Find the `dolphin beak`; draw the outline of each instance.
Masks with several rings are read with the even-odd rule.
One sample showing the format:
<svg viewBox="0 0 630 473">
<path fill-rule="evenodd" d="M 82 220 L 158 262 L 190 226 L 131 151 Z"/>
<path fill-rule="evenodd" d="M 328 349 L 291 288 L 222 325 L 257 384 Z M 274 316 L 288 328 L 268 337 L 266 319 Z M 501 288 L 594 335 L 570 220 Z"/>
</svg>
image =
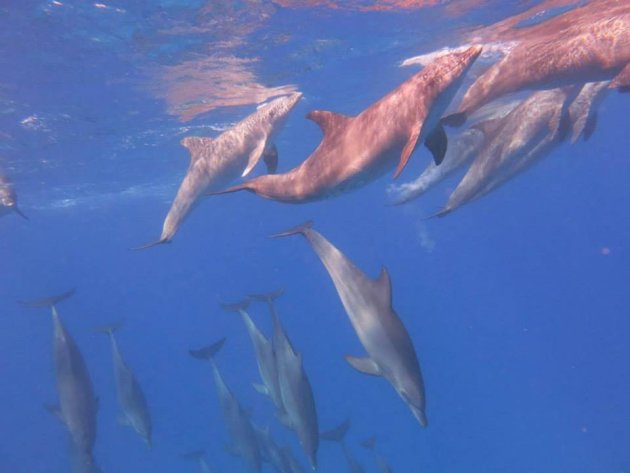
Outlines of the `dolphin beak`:
<svg viewBox="0 0 630 473">
<path fill-rule="evenodd" d="M 428 426 L 428 420 L 424 411 L 412 405 L 409 405 L 410 408 L 412 412 L 423 428 Z"/>
<path fill-rule="evenodd" d="M 21 211 L 17 205 L 16 204 L 13 208 L 14 212 L 15 212 L 24 219 L 27 220 L 29 220 L 29 218 Z"/>
</svg>

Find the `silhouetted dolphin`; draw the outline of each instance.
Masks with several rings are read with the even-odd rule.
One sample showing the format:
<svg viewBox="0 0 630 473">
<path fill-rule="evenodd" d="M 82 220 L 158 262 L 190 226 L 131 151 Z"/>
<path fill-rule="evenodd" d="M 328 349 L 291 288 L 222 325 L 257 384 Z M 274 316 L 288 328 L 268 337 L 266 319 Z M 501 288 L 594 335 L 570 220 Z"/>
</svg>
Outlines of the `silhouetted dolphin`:
<svg viewBox="0 0 630 473">
<path fill-rule="evenodd" d="M 427 419 L 425 413 L 425 397 L 423 380 L 415 349 L 412 341 L 402 322 L 392 307 L 392 292 L 391 281 L 387 271 L 384 267 L 376 280 L 370 279 L 342 253 L 319 233 L 312 229 L 312 222 L 307 222 L 299 226 L 275 235 L 279 237 L 297 234 L 302 234 L 307 240 L 326 268 L 332 280 L 353 327 L 369 356 L 362 358 L 346 356 L 348 363 L 358 371 L 366 374 L 383 377 L 390 383 L 405 402 L 423 427 L 427 425 Z"/>
<path fill-rule="evenodd" d="M 568 85 L 573 85 L 596 81 L 612 80 L 611 87 L 616 87 L 623 91 L 630 87 L 630 10 L 619 1 L 617 9 L 602 10 L 602 16 L 597 18 L 582 18 L 569 28 L 558 29 L 554 34 L 548 34 L 522 40 L 501 60 L 490 68 L 477 79 L 464 95 L 458 113 L 445 118 L 444 122 L 456 125 L 463 122 L 467 116 L 485 104 L 506 94 L 523 90 L 550 89 Z"/>
<path fill-rule="evenodd" d="M 9 179 L 9 178 L 0 173 L 0 216 L 6 215 L 12 211 L 18 214 L 23 218 L 28 220 L 28 218 L 19 208 L 17 204 L 17 196 L 13 184 Z"/>
<path fill-rule="evenodd" d="M 106 333 L 110 337 L 112 352 L 115 381 L 118 401 L 121 412 L 119 418 L 119 422 L 123 425 L 129 426 L 143 438 L 148 446 L 152 447 L 152 425 L 151 416 L 145 396 L 142 389 L 137 380 L 133 371 L 126 363 L 122 357 L 114 333 L 121 327 L 121 323 L 99 328 L 98 332 Z"/>
<path fill-rule="evenodd" d="M 375 448 L 376 442 L 376 438 L 373 436 L 360 443 L 362 446 L 372 452 L 379 469 L 379 473 L 393 473 L 392 469 L 387 463 L 383 457 L 377 453 Z"/>
<path fill-rule="evenodd" d="M 275 354 L 272 344 L 256 326 L 246 310 L 249 304 L 249 299 L 233 304 L 222 304 L 222 307 L 227 311 L 240 313 L 254 347 L 259 373 L 263 384 L 255 384 L 254 386 L 257 391 L 270 397 L 276 407 L 278 417 L 282 417 L 284 412 L 278 379 Z"/>
<path fill-rule="evenodd" d="M 98 468 L 95 463 L 92 452 L 96 440 L 98 401 L 94 394 L 93 385 L 82 355 L 76 343 L 66 329 L 55 306 L 75 293 L 73 289 L 57 296 L 34 300 L 20 302 L 26 307 L 51 307 L 53 324 L 53 348 L 55 376 L 59 401 L 59 405 L 47 406 L 48 410 L 59 418 L 68 429 L 72 442 L 72 456 L 73 472 L 97 472 Z"/>
<path fill-rule="evenodd" d="M 312 387 L 303 366 L 302 354 L 296 352 L 282 325 L 273 305 L 273 295 L 268 298 L 273 324 L 273 336 L 272 341 L 276 357 L 276 361 L 280 391 L 284 408 L 284 415 L 278 419 L 287 427 L 294 431 L 300 443 L 308 458 L 313 469 L 317 468 L 317 452 L 319 445 L 319 432 L 317 411 Z"/>
<path fill-rule="evenodd" d="M 499 125 L 486 132 L 487 139 L 468 171 L 456 188 L 450 195 L 447 204 L 436 216 L 443 216 L 464 205 L 490 192 L 552 151 L 573 131 L 573 141 L 582 133 L 587 139 L 594 130 L 594 118 L 589 124 L 589 116 L 593 117 L 602 95 L 607 89 L 600 84 L 586 84 L 581 89 L 571 88 L 554 89 L 534 93 L 500 121 Z M 576 98 L 576 90 L 580 90 Z"/>
<path fill-rule="evenodd" d="M 395 177 L 401 173 L 418 144 L 424 142 L 432 152 L 436 163 L 442 162 L 447 146 L 447 138 L 439 121 L 455 94 L 466 72 L 481 52 L 481 47 L 475 46 L 461 52 L 449 54 L 439 58 L 355 117 L 351 117 L 327 111 L 313 111 L 306 116 L 317 123 L 325 135 L 316 150 L 299 166 L 284 174 L 260 176 L 216 194 L 248 190 L 266 198 L 289 203 L 302 203 L 334 196 L 363 186 L 395 167 Z"/>
<path fill-rule="evenodd" d="M 351 426 L 351 422 L 350 419 L 346 419 L 345 421 L 333 429 L 320 433 L 320 439 L 328 441 L 336 442 L 341 446 L 343 453 L 348 465 L 348 471 L 351 473 L 365 473 L 363 468 L 352 454 L 345 441 L 345 437 Z"/>
<path fill-rule="evenodd" d="M 225 423 L 231 442 L 229 446 L 229 451 L 243 459 L 252 471 L 259 473 L 262 468 L 262 459 L 256 436 L 249 413 L 245 411 L 225 383 L 213 358 L 222 347 L 225 342 L 225 338 L 211 345 L 197 350 L 190 350 L 190 354 L 196 358 L 209 361 L 213 372 L 213 376 Z"/>
<path fill-rule="evenodd" d="M 268 427 L 264 429 L 255 427 L 255 430 L 257 437 L 263 460 L 271 465 L 277 473 L 291 473 L 291 468 L 288 463 L 287 458 L 283 455 L 282 450 L 276 443 Z"/>
<path fill-rule="evenodd" d="M 216 138 L 200 137 L 186 137 L 180 143 L 189 150 L 191 157 L 190 166 L 164 222 L 161 236 L 158 241 L 143 246 L 137 249 L 146 248 L 170 241 L 189 213 L 198 202 L 199 197 L 209 192 L 218 191 L 238 178 L 249 174 L 262 157 L 272 173 L 277 167 L 277 152 L 273 142 L 285 123 L 289 113 L 301 97 L 302 93 L 294 93 L 288 96 L 281 97 L 261 106 L 252 114 Z"/>
<path fill-rule="evenodd" d="M 199 466 L 202 473 L 213 473 L 209 466 L 206 460 L 206 452 L 203 450 L 196 450 L 198 451 L 189 452 L 182 454 L 180 454 L 180 458 L 188 460 L 192 460 L 197 462 Z"/>
</svg>

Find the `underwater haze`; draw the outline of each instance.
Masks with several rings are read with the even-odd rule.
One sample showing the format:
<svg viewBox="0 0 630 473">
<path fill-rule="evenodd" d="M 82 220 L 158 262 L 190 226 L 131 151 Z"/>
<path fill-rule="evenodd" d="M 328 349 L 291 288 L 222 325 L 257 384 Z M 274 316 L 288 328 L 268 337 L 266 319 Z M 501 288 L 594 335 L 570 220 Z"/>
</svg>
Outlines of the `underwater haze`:
<svg viewBox="0 0 630 473">
<path fill-rule="evenodd" d="M 203 449 L 211 472 L 255 472 L 236 452 L 213 379 L 213 362 L 242 408 L 241 420 L 270 431 L 279 445 L 289 445 L 305 472 L 313 470 L 296 433 L 281 422 L 272 401 L 252 386 L 260 381 L 254 348 L 240 314 L 220 307 L 251 295 L 283 289 L 274 305 L 312 386 L 320 432 L 352 419 L 345 445 L 366 473 L 388 471 L 378 464 L 383 458 L 395 473 L 511 472 L 516 473 L 630 473 L 630 218 L 630 136 L 628 125 L 630 94 L 612 90 L 598 104 L 590 139 L 561 143 L 535 165 L 445 217 L 435 218 L 467 170 L 462 167 L 425 195 L 399 206 L 390 201 L 391 186 L 414 180 L 435 158 L 421 143 L 400 176 L 393 180 L 394 164 L 347 192 L 338 189 L 321 199 L 293 205 L 263 198 L 250 192 L 201 196 L 169 244 L 131 250 L 160 238 L 161 227 L 189 165 L 191 153 L 179 142 L 190 136 L 217 138 L 271 101 L 298 91 L 303 94 L 275 136 L 280 175 L 303 163 L 322 141 L 322 130 L 305 116 L 315 109 L 355 116 L 398 87 L 438 56 L 474 43 L 485 47 L 448 110 L 455 112 L 465 90 L 518 41 L 552 41 L 544 25 L 600 2 L 602 15 L 630 16 L 627 0 L 547 1 L 458 0 L 448 1 L 288 0 L 4 0 L 0 5 L 0 175 L 12 181 L 24 219 L 14 211 L 0 217 L 0 473 L 46 473 L 91 471 L 73 465 L 68 419 L 46 412 L 60 401 L 50 308 L 18 304 L 76 289 L 76 294 L 55 307 L 83 357 L 97 399 L 95 461 L 102 472 L 205 472 L 187 453 Z M 422 371 L 428 424 L 423 428 L 388 379 L 358 373 L 343 357 L 367 355 L 328 272 L 304 237 L 268 238 L 308 220 L 368 277 L 376 279 L 384 266 L 392 281 L 392 305 L 412 341 Z M 97 328 L 120 323 L 114 340 L 146 398 L 152 425 L 151 447 L 121 418 L 110 339 Z M 332 442 L 319 442 L 317 472 L 352 472 L 342 449 Z M 252 299 L 246 311 L 270 341 L 275 330 L 266 305 Z M 226 337 L 225 344 L 209 363 L 196 360 L 188 353 Z M 266 146 L 264 158 L 251 175 L 225 183 L 221 188 L 265 174 Z M 462 128 L 445 127 L 450 150 Z M 374 452 L 360 444 L 374 435 Z M 519 89 L 513 96 L 520 100 L 531 91 Z M 262 472 L 280 471 L 265 461 Z"/>
</svg>

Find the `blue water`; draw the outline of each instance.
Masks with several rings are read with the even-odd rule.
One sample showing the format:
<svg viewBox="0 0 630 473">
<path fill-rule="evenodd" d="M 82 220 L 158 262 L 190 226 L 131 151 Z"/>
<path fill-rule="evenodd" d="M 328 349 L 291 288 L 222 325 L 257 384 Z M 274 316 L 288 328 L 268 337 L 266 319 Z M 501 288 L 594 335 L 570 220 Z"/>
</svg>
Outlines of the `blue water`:
<svg viewBox="0 0 630 473">
<path fill-rule="evenodd" d="M 590 142 L 562 148 L 532 169 L 485 198 L 440 220 L 424 220 L 439 208 L 457 181 L 452 179 L 421 199 L 401 208 L 384 205 L 389 175 L 358 191 L 332 200 L 295 207 L 274 203 L 246 193 L 206 199 L 187 220 L 172 244 L 138 253 L 127 249 L 157 237 L 171 200 L 187 166 L 188 154 L 178 141 L 187 134 L 213 135 L 255 110 L 253 103 L 218 108 L 184 123 L 169 108 L 163 92 L 165 67 L 215 55 L 258 59 L 247 66 L 265 86 L 296 85 L 304 94 L 277 142 L 282 171 L 302 161 L 320 141 L 320 130 L 302 117 L 313 108 L 355 114 L 409 77 L 415 70 L 397 67 L 405 58 L 457 43 L 458 30 L 499 20 L 523 8 L 495 3 L 452 17 L 442 7 L 383 13 L 317 8 L 286 9 L 269 2 L 209 2 L 214 8 L 202 15 L 203 1 L 86 2 L 6 1 L 0 5 L 0 117 L 2 167 L 14 181 L 27 222 L 13 215 L 0 218 L 0 472 L 69 472 L 68 441 L 64 427 L 41 407 L 56 402 L 49 311 L 23 309 L 15 301 L 77 288 L 76 296 L 58 307 L 86 360 L 100 401 L 95 457 L 104 472 L 198 471 L 196 465 L 177 458 L 180 453 L 205 447 L 210 465 L 218 472 L 245 472 L 243 464 L 224 451 L 227 441 L 209 367 L 190 358 L 186 350 L 228 337 L 217 361 L 226 380 L 258 425 L 271 425 L 274 436 L 300 450 L 293 436 L 273 419 L 271 403 L 250 388 L 258 378 L 252 347 L 239 317 L 220 311 L 219 302 L 236 300 L 249 293 L 285 288 L 277 307 L 296 348 L 301 351 L 316 396 L 321 428 L 331 428 L 349 415 L 354 422 L 347 441 L 368 472 L 378 471 L 359 441 L 376 434 L 377 448 L 397 472 L 535 472 L 616 473 L 630 471 L 630 320 L 630 261 L 628 96 L 611 94 L 601 108 L 597 131 Z M 385 264 L 393 279 L 394 305 L 416 344 L 426 383 L 429 427 L 423 430 L 386 381 L 360 375 L 347 366 L 342 356 L 364 354 L 326 271 L 302 238 L 271 240 L 267 235 L 308 220 L 371 276 Z M 146 392 L 154 422 L 154 447 L 150 452 L 132 430 L 118 425 L 109 342 L 93 328 L 122 318 L 126 322 L 117 339 Z M 347 472 L 340 449 L 322 443 L 319 472 Z M 429 162 L 429 154 L 419 149 L 402 178 L 411 180 Z M 270 320 L 263 305 L 251 308 L 255 321 L 269 334 Z"/>
</svg>

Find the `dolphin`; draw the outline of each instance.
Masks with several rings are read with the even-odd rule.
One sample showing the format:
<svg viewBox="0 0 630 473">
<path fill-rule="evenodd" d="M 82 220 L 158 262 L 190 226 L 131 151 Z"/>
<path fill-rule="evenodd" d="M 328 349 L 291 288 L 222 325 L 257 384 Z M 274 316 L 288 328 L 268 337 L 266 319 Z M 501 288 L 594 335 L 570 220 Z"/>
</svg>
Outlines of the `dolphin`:
<svg viewBox="0 0 630 473">
<path fill-rule="evenodd" d="M 250 419 L 251 415 L 243 409 L 238 401 L 225 383 L 221 374 L 213 358 L 224 345 L 225 337 L 212 345 L 196 350 L 190 350 L 190 354 L 196 358 L 209 361 L 211 365 L 215 384 L 225 423 L 231 442 L 228 450 L 243 459 L 251 471 L 260 473 L 262 469 L 262 458 L 255 432 Z"/>
<path fill-rule="evenodd" d="M 284 413 L 279 419 L 285 426 L 294 431 L 314 470 L 317 468 L 317 452 L 319 445 L 319 434 L 318 419 L 313 390 L 303 365 L 302 355 L 296 352 L 281 323 L 270 296 L 268 300 L 270 306 L 273 325 L 273 336 L 272 341 L 276 358 L 279 385 Z"/>
<path fill-rule="evenodd" d="M 248 190 L 266 198 L 288 203 L 303 203 L 327 198 L 362 187 L 395 167 L 394 178 L 401 173 L 419 143 L 424 143 L 432 153 L 437 164 L 443 160 L 447 145 L 447 137 L 439 121 L 458 89 L 467 71 L 481 52 L 481 47 L 475 46 L 463 51 L 446 55 L 437 59 L 398 87 L 354 117 L 327 111 L 312 111 L 306 116 L 321 127 L 324 136 L 316 150 L 299 166 L 284 174 L 264 175 L 214 194 L 220 194 Z"/>
<path fill-rule="evenodd" d="M 57 296 L 34 300 L 21 302 L 23 306 L 32 308 L 49 306 L 52 312 L 53 328 L 53 351 L 55 375 L 59 404 L 54 406 L 46 406 L 47 410 L 57 416 L 67 428 L 70 434 L 72 446 L 72 453 L 71 457 L 74 472 L 95 472 L 99 471 L 95 463 L 92 452 L 96 440 L 97 430 L 97 423 L 98 401 L 94 394 L 92 382 L 83 357 L 76 343 L 63 324 L 56 307 L 60 302 L 70 297 L 75 291 L 71 290 Z"/>
<path fill-rule="evenodd" d="M 121 324 L 114 324 L 97 329 L 98 332 L 107 334 L 110 338 L 117 394 L 119 406 L 121 410 L 121 414 L 118 421 L 123 425 L 129 426 L 143 438 L 149 448 L 152 446 L 152 423 L 149 408 L 143 391 L 133 371 L 127 364 L 122 357 L 114 334 L 121 326 Z"/>
<path fill-rule="evenodd" d="M 292 450 L 289 446 L 285 446 L 281 448 L 281 452 L 285 460 L 285 461 L 289 468 L 288 473 L 305 473 L 305 470 L 302 465 L 297 459 L 294 455 Z"/>
<path fill-rule="evenodd" d="M 381 455 L 377 453 L 375 448 L 376 442 L 376 438 L 373 436 L 360 443 L 362 446 L 368 450 L 371 451 L 374 456 L 376 462 L 380 473 L 393 473 L 392 469 Z"/>
<path fill-rule="evenodd" d="M 605 8 L 599 17 L 593 18 L 589 14 L 584 18 L 578 17 L 569 28 L 559 28 L 556 32 L 522 40 L 502 59 L 481 75 L 465 93 L 457 113 L 444 118 L 443 122 L 457 126 L 465 121 L 467 116 L 482 106 L 504 95 L 518 91 L 548 89 L 597 81 L 612 80 L 610 87 L 628 91 L 630 86 L 630 9 L 620 1 L 617 8 Z M 558 17 L 554 20 L 560 22 L 562 18 Z"/>
<path fill-rule="evenodd" d="M 473 126 L 460 133 L 454 140 L 450 140 L 450 144 L 444 159 L 440 165 L 430 162 L 420 176 L 413 181 L 401 184 L 392 184 L 388 187 L 387 192 L 391 204 L 398 205 L 409 202 L 421 196 L 465 165 L 474 157 L 484 143 L 486 126 Z M 489 107 L 489 112 L 484 115 L 477 125 L 483 123 L 492 123 L 497 121 L 516 107 L 519 101 L 511 101 L 498 107 Z"/>
<path fill-rule="evenodd" d="M 270 464 L 277 473 L 291 473 L 291 467 L 285 456 L 283 455 L 282 450 L 275 442 L 268 427 L 264 429 L 258 428 L 255 427 L 257 438 L 264 461 Z"/>
<path fill-rule="evenodd" d="M 180 454 L 180 458 L 187 460 L 192 460 L 197 462 L 202 473 L 213 473 L 206 459 L 206 452 L 203 450 L 198 450 L 196 451 L 189 452 L 182 454 Z"/>
<path fill-rule="evenodd" d="M 352 454 L 345 441 L 345 437 L 351 426 L 351 419 L 347 419 L 336 427 L 334 429 L 320 433 L 320 439 L 327 441 L 337 442 L 341 447 L 345 458 L 348 464 L 348 471 L 351 473 L 365 473 L 363 468 Z"/>
<path fill-rule="evenodd" d="M 284 413 L 279 385 L 275 354 L 272 344 L 257 327 L 247 312 L 247 308 L 249 304 L 249 299 L 233 304 L 222 304 L 222 307 L 229 312 L 239 312 L 247 330 L 250 338 L 254 347 L 259 373 L 263 384 L 253 384 L 257 391 L 270 397 L 276 408 L 278 413 L 278 417 L 282 417 Z"/>
<path fill-rule="evenodd" d="M 605 84 L 585 84 L 580 89 L 570 88 L 562 88 L 535 92 L 502 120 L 500 124 L 487 133 L 488 138 L 470 168 L 457 187 L 450 195 L 447 203 L 437 216 L 443 216 L 466 204 L 494 190 L 506 181 L 549 154 L 561 144 L 569 133 L 573 133 L 573 142 L 583 133 L 586 140 L 593 133 L 596 109 L 607 90 Z"/>
<path fill-rule="evenodd" d="M 290 95 L 278 98 L 261 106 L 253 113 L 216 138 L 190 136 L 183 139 L 180 143 L 190 151 L 191 159 L 187 173 L 179 188 L 174 201 L 164 222 L 160 239 L 136 249 L 142 249 L 165 243 L 170 242 L 187 216 L 198 202 L 199 197 L 206 193 L 219 190 L 238 178 L 246 176 L 251 172 L 262 157 L 271 173 L 277 168 L 277 151 L 273 143 L 286 122 L 289 113 L 303 95 L 297 92 Z"/>
<path fill-rule="evenodd" d="M 384 267 L 376 280 L 369 278 L 323 236 L 312 228 L 313 224 L 311 221 L 273 236 L 278 237 L 301 234 L 305 237 L 326 268 L 335 286 L 342 303 L 357 335 L 369 356 L 361 358 L 347 355 L 345 360 L 360 373 L 384 377 L 394 388 L 407 405 L 422 426 L 427 426 L 428 422 L 425 412 L 425 391 L 420 367 L 413 343 L 404 325 L 392 307 L 392 288 L 389 274 Z"/>
<path fill-rule="evenodd" d="M 12 211 L 16 213 L 24 219 L 28 220 L 28 218 L 20 209 L 17 203 L 17 195 L 12 182 L 0 172 L 0 216 L 6 215 Z"/>
</svg>

